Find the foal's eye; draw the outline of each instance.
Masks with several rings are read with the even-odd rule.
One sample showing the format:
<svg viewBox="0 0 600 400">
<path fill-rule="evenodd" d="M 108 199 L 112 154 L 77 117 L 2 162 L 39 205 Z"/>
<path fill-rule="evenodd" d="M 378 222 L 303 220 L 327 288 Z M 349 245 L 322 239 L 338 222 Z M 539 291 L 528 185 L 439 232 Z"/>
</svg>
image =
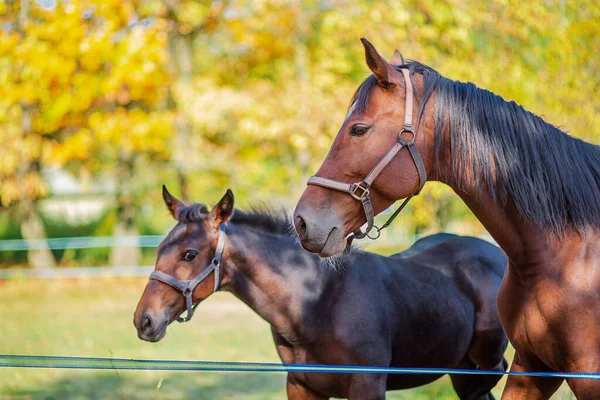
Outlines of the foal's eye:
<svg viewBox="0 0 600 400">
<path fill-rule="evenodd" d="M 363 136 L 368 132 L 369 128 L 368 126 L 360 125 L 354 125 L 351 129 L 350 135 L 352 136 L 356 136 L 358 137 Z"/>
<path fill-rule="evenodd" d="M 193 261 L 196 257 L 198 254 L 199 253 L 193 250 L 188 250 L 184 255 L 183 259 L 186 261 Z"/>
</svg>

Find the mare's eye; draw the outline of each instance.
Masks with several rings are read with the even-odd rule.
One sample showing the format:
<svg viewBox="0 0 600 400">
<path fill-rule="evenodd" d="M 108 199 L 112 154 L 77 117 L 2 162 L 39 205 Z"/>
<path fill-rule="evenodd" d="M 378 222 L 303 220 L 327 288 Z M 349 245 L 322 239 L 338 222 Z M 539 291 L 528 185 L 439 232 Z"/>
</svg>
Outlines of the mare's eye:
<svg viewBox="0 0 600 400">
<path fill-rule="evenodd" d="M 350 135 L 352 136 L 356 136 L 358 137 L 363 136 L 368 132 L 369 128 L 368 126 L 360 125 L 354 125 L 351 129 Z"/>
<path fill-rule="evenodd" d="M 193 250 L 188 250 L 184 255 L 183 259 L 186 261 L 193 261 L 196 257 L 198 254 L 199 253 Z"/>
</svg>

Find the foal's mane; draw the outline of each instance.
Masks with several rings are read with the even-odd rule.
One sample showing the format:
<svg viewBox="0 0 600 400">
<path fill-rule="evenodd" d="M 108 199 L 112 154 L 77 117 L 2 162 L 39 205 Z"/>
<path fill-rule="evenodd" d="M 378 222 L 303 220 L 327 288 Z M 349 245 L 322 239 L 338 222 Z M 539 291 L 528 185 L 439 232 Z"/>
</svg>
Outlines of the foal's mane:
<svg viewBox="0 0 600 400">
<path fill-rule="evenodd" d="M 244 211 L 236 210 L 233 215 L 231 222 L 235 224 L 243 225 L 262 230 L 266 233 L 288 236 L 292 237 L 295 236 L 295 232 L 289 213 L 282 209 L 276 209 L 268 205 L 263 204 L 258 206 L 252 206 L 250 211 Z"/>
<path fill-rule="evenodd" d="M 251 206 L 250 211 L 235 210 L 230 220 L 231 223 L 246 226 L 264 231 L 265 233 L 289 236 L 291 237 L 295 235 L 291 219 L 288 213 L 283 210 L 278 210 L 268 205 Z M 193 203 L 182 208 L 179 212 L 178 218 L 180 222 L 188 223 L 191 222 L 198 222 L 206 219 L 209 213 L 208 209 L 204 204 L 198 203 Z"/>
<path fill-rule="evenodd" d="M 434 132 L 436 161 L 439 161 L 440 150 L 445 148 L 451 156 L 451 183 L 465 190 L 487 191 L 494 199 L 504 204 L 509 198 L 513 200 L 520 214 L 540 226 L 550 227 L 555 233 L 562 233 L 569 224 L 579 233 L 589 227 L 600 230 L 600 147 L 570 136 L 514 102 L 508 102 L 492 92 L 478 88 L 473 83 L 454 81 L 442 76 L 432 68 L 415 61 L 411 61 L 401 66 L 394 66 L 395 69 L 408 68 L 410 72 L 423 75 L 424 81 L 423 93 L 419 101 L 418 120 L 423 121 L 425 104 L 435 92 Z M 352 99 L 356 112 L 361 114 L 367 110 L 370 96 L 378 81 L 372 74 L 358 88 Z"/>
</svg>

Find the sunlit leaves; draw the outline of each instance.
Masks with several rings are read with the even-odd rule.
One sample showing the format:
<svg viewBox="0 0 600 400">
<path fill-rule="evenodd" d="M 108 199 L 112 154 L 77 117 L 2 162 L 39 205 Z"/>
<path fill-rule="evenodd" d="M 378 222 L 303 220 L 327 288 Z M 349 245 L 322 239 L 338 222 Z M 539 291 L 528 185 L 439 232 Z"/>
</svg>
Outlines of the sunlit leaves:
<svg viewBox="0 0 600 400">
<path fill-rule="evenodd" d="M 0 113 L 1 135 L 7 137 L 9 145 L 2 150 L 0 169 L 1 180 L 0 197 L 5 205 L 19 198 L 12 182 L 24 181 L 26 189 L 17 193 L 33 198 L 48 194 L 41 178 L 34 180 L 39 171 L 30 168 L 37 163 L 54 163 L 64 167 L 71 164 L 99 166 L 94 158 L 124 153 L 149 153 L 164 160 L 169 158 L 168 142 L 173 133 L 171 113 L 165 111 L 171 78 L 168 72 L 166 21 L 159 18 L 141 20 L 136 11 L 137 4 L 129 1 L 71 1 L 42 7 L 37 3 L 31 3 L 28 14 L 23 18 L 18 2 L 4 7 L 2 37 L 0 48 L 0 82 L 1 88 Z M 29 189 L 34 184 L 26 182 L 37 182 L 40 190 Z"/>
<path fill-rule="evenodd" d="M 202 200 L 220 195 L 223 186 L 231 186 L 241 199 L 260 200 L 274 196 L 292 206 L 308 177 L 316 171 L 345 116 L 349 100 L 359 83 L 369 74 L 359 37 L 368 37 L 388 58 L 397 47 L 407 59 L 418 59 L 454 79 L 471 81 L 521 104 L 575 135 L 596 142 L 600 141 L 600 64 L 597 53 L 600 48 L 600 8 L 593 0 L 528 2 L 505 0 L 466 3 L 460 0 L 346 1 L 337 0 L 289 1 L 102 0 L 98 1 L 73 0 L 66 2 L 30 2 L 29 16 L 22 27 L 19 22 L 19 2 L 0 2 L 1 29 L 0 54 L 0 196 L 4 206 L 24 196 L 38 197 L 48 193 L 42 181 L 35 191 L 36 162 L 96 173 L 115 172 L 122 159 L 144 158 L 142 165 L 172 166 L 175 151 L 183 153 L 183 168 L 190 177 L 190 194 Z M 429 184 L 402 221 L 407 230 L 446 229 L 449 225 L 478 230 L 475 220 L 453 193 L 441 187 Z M 180 42 L 191 46 L 190 77 L 184 77 L 174 50 Z M 176 127 L 190 126 L 184 144 L 177 142 Z M 134 187 L 141 199 L 154 182 Z"/>
</svg>

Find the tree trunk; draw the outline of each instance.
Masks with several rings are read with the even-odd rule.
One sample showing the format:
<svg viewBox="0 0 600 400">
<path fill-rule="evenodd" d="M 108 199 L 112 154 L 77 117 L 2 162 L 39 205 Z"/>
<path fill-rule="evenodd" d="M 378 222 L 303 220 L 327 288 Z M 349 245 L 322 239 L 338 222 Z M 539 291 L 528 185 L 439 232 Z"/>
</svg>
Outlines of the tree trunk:
<svg viewBox="0 0 600 400">
<path fill-rule="evenodd" d="M 36 169 L 39 174 L 39 164 L 35 161 L 31 161 L 22 152 L 20 156 L 20 161 L 17 172 L 21 185 L 20 199 L 17 210 L 20 222 L 20 228 L 23 239 L 28 240 L 40 240 L 40 243 L 28 250 L 28 262 L 32 268 L 55 267 L 56 263 L 53 255 L 45 241 L 46 237 L 45 229 L 36 204 L 25 191 L 25 187 L 22 183 L 28 172 Z M 24 138 L 31 134 L 32 126 L 32 106 L 22 104 L 21 130 Z M 20 3 L 20 9 L 17 24 L 17 31 L 22 35 L 29 16 L 29 0 L 22 0 Z"/>
<path fill-rule="evenodd" d="M 31 267 L 35 268 L 56 267 L 55 259 L 46 242 L 46 235 L 44 226 L 35 202 L 26 198 L 20 201 L 19 206 L 19 211 L 21 222 L 20 228 L 22 237 L 26 240 L 40 240 L 33 248 L 28 250 L 28 261 Z"/>
<path fill-rule="evenodd" d="M 18 207 L 18 213 L 21 224 L 20 227 L 22 237 L 26 240 L 38 240 L 40 242 L 28 250 L 28 261 L 30 266 L 34 268 L 56 267 L 56 263 L 53 255 L 45 241 L 47 238 L 44 226 L 35 202 L 30 198 L 28 193 L 26 193 L 25 186 L 21 183 L 21 188 L 20 199 Z M 28 172 L 40 172 L 39 162 L 27 160 L 24 154 L 21 154 L 20 164 L 17 172 L 19 179 L 22 183 Z M 31 107 L 22 105 L 21 129 L 24 138 L 31 133 L 32 125 L 32 112 Z"/>
</svg>

